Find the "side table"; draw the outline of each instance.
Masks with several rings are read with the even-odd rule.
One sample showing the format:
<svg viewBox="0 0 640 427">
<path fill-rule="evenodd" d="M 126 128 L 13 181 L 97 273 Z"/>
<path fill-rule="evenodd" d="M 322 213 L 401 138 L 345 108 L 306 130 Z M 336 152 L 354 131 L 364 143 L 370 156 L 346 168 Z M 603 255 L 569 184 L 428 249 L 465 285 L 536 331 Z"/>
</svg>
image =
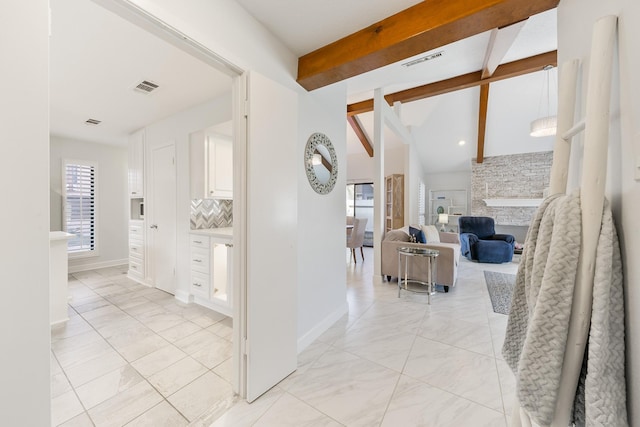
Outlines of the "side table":
<svg viewBox="0 0 640 427">
<path fill-rule="evenodd" d="M 400 297 L 400 292 L 403 285 L 405 290 L 418 293 L 427 293 L 428 297 L 428 304 L 431 305 L 431 295 L 434 291 L 435 284 L 433 278 L 435 258 L 440 254 L 438 250 L 410 247 L 400 247 L 398 250 L 398 297 Z M 426 282 L 408 278 L 408 261 L 410 257 L 416 257 L 425 258 L 427 265 L 427 273 L 428 281 Z M 408 284 L 413 284 L 411 283 L 426 286 L 426 291 L 422 291 L 415 288 L 410 288 Z M 402 262 L 404 256 L 404 276 L 402 273 L 403 263 Z"/>
</svg>

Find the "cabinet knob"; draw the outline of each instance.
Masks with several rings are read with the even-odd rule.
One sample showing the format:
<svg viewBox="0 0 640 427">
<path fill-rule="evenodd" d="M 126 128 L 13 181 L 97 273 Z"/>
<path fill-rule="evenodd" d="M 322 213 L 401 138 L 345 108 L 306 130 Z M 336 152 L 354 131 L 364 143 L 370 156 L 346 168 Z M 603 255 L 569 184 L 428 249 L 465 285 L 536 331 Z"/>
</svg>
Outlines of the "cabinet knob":
<svg viewBox="0 0 640 427">
<path fill-rule="evenodd" d="M 157 224 L 153 224 L 149 226 L 151 227 L 149 228 L 154 229 L 158 229 L 158 225 Z"/>
<path fill-rule="evenodd" d="M 228 247 L 233 247 L 233 244 L 226 243 L 225 246 Z"/>
<path fill-rule="evenodd" d="M 202 244 L 202 241 L 198 241 L 194 240 L 194 243 L 201 244 Z"/>
<path fill-rule="evenodd" d="M 195 262 L 201 263 L 203 261 L 199 259 L 193 259 L 194 263 Z"/>
<path fill-rule="evenodd" d="M 201 284 L 194 282 L 193 285 L 198 287 L 202 287 L 202 284 Z"/>
</svg>

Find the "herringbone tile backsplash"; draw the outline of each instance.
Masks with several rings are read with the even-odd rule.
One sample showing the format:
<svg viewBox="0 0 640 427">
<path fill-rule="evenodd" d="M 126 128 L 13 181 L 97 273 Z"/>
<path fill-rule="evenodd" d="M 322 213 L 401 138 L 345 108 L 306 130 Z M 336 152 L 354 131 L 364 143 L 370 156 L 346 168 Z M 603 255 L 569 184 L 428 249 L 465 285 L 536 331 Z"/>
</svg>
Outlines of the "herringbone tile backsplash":
<svg viewBox="0 0 640 427">
<path fill-rule="evenodd" d="M 204 199 L 195 199 L 191 201 L 191 206 L 190 229 L 201 229 L 216 228 L 231 227 L 233 223 L 232 212 L 233 200 Z"/>
</svg>

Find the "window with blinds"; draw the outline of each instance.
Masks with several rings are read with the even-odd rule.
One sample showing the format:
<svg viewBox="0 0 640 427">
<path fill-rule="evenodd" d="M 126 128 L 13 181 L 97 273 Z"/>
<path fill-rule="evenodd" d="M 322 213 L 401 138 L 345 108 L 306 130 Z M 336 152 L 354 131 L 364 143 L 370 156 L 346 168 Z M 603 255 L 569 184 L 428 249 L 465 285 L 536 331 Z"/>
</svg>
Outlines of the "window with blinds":
<svg viewBox="0 0 640 427">
<path fill-rule="evenodd" d="M 89 256 L 97 254 L 96 240 L 97 222 L 96 200 L 97 178 L 97 165 L 92 162 L 68 160 L 64 160 L 63 165 L 63 230 L 76 236 L 68 240 L 68 250 L 69 256 Z"/>
</svg>

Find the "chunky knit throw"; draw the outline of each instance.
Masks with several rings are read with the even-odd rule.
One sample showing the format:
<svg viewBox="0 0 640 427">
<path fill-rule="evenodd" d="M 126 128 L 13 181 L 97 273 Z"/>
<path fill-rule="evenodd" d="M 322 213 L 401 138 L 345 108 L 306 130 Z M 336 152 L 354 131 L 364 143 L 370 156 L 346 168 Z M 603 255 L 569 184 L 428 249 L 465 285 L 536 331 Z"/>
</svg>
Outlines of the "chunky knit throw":
<svg viewBox="0 0 640 427">
<path fill-rule="evenodd" d="M 581 244 L 581 216 L 579 191 L 569 195 L 557 195 L 547 198 L 539 208 L 530 226 L 516 280 L 503 350 L 503 356 L 516 376 L 518 403 L 535 423 L 541 426 L 550 425 L 555 411 L 569 327 L 572 302 Z M 618 241 L 609 206 L 605 203 L 596 259 L 591 323 L 584 365 L 580 380 L 573 414 L 576 425 L 599 426 L 627 426 L 624 360 L 624 308 L 621 260 Z"/>
</svg>

